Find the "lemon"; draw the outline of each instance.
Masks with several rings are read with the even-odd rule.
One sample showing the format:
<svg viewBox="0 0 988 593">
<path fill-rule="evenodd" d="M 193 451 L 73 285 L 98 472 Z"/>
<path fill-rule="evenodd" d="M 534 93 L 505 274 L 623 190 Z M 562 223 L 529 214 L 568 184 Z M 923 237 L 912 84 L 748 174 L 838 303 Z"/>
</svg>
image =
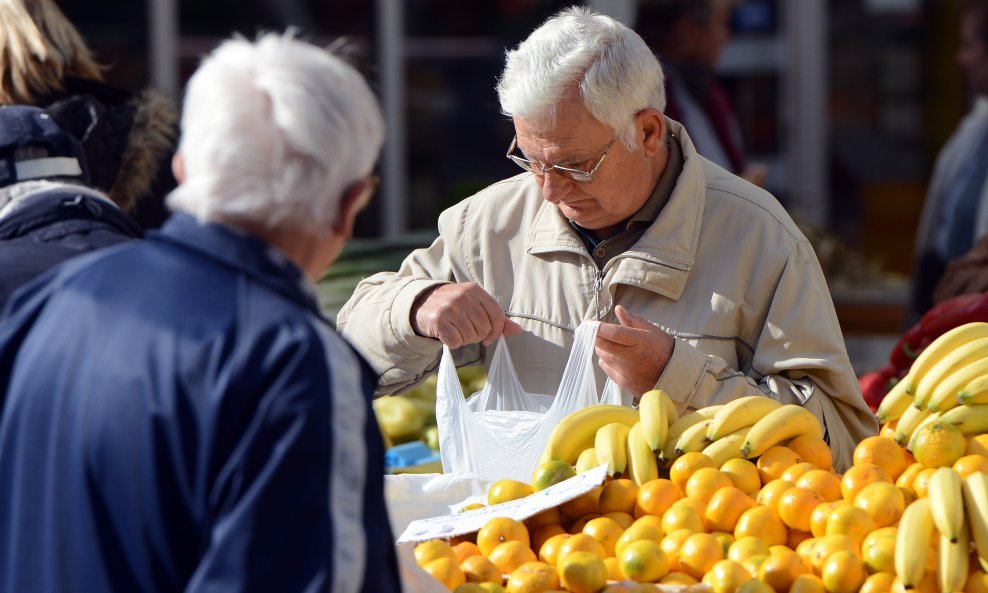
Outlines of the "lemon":
<svg viewBox="0 0 988 593">
<path fill-rule="evenodd" d="M 563 565 L 559 568 L 560 580 L 562 586 L 573 593 L 595 593 L 605 586 L 608 575 L 608 569 L 603 559 L 593 553 L 581 551 L 570 553 L 564 560 Z"/>
<path fill-rule="evenodd" d="M 625 547 L 619 559 L 619 566 L 622 574 L 627 578 L 637 582 L 655 582 L 667 575 L 669 568 L 669 561 L 665 554 L 656 542 L 648 540 L 641 540 L 632 543 Z"/>
<path fill-rule="evenodd" d="M 968 444 L 964 435 L 955 426 L 936 422 L 922 427 L 914 437 L 912 443 L 912 453 L 918 462 L 929 468 L 936 467 L 951 466 L 964 455 Z"/>
<path fill-rule="evenodd" d="M 445 541 L 436 539 L 424 542 L 417 545 L 414 550 L 414 557 L 417 563 L 420 567 L 434 560 L 441 558 L 448 558 L 452 560 L 456 560 L 456 555 L 452 547 Z"/>
<path fill-rule="evenodd" d="M 702 583 L 711 587 L 714 593 L 734 593 L 741 584 L 752 578 L 747 571 L 740 563 L 732 560 L 722 560 L 715 563 L 707 573 L 702 577 Z"/>
<path fill-rule="evenodd" d="M 564 461 L 556 459 L 552 459 L 539 465 L 534 472 L 532 478 L 532 490 L 537 492 L 570 478 L 576 475 L 574 467 Z"/>
<path fill-rule="evenodd" d="M 510 573 L 507 584 L 507 590 L 511 593 L 541 593 L 559 588 L 559 579 L 556 569 L 552 566 L 543 562 L 532 561 L 523 564 Z"/>
<path fill-rule="evenodd" d="M 488 505 L 493 505 L 525 497 L 533 493 L 532 486 L 519 481 L 507 479 L 495 481 L 488 490 Z"/>
<path fill-rule="evenodd" d="M 857 593 L 867 576 L 863 563 L 853 552 L 842 550 L 834 553 L 827 558 L 821 570 L 821 578 L 827 590 L 831 593 Z"/>
</svg>

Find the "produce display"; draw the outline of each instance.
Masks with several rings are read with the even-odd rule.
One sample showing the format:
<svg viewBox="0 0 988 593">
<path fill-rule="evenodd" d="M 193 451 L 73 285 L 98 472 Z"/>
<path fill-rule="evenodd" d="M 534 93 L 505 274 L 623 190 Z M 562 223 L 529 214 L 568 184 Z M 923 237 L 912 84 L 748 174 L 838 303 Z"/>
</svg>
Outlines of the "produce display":
<svg viewBox="0 0 988 593">
<path fill-rule="evenodd" d="M 492 484 L 487 494 L 488 507 L 524 497 L 606 462 L 609 474 L 601 486 L 523 521 L 495 515 L 476 533 L 418 543 L 414 551 L 416 563 L 451 591 L 507 593 L 653 591 L 704 586 L 715 593 L 988 593 L 988 323 L 974 322 L 949 329 L 927 343 L 877 410 L 882 431 L 856 445 L 851 468 L 836 474 L 820 422 L 807 411 L 756 395 L 678 416 L 672 401 L 661 390 L 644 393 L 638 408 L 602 405 L 581 409 L 566 418 L 553 430 L 530 484 L 504 479 Z"/>
</svg>

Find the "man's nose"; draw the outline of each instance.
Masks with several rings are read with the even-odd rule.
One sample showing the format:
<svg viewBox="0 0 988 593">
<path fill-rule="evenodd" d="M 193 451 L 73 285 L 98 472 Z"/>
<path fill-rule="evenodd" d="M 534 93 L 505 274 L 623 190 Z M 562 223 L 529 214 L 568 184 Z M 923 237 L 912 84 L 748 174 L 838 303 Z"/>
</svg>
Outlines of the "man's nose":
<svg viewBox="0 0 988 593">
<path fill-rule="evenodd" d="M 573 181 L 561 173 L 551 168 L 544 173 L 541 179 L 543 194 L 545 199 L 551 203 L 555 204 L 572 191 Z"/>
</svg>

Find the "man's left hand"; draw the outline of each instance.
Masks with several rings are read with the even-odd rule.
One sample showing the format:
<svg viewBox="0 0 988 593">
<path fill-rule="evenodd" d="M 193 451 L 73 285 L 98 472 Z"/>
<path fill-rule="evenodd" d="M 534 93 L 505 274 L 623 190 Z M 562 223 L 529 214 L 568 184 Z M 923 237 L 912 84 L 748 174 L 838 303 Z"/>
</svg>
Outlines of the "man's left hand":
<svg viewBox="0 0 988 593">
<path fill-rule="evenodd" d="M 600 359 L 600 366 L 609 377 L 625 390 L 631 392 L 636 398 L 646 391 L 653 389 L 672 355 L 675 343 L 675 339 L 643 317 L 637 315 L 619 305 L 614 309 L 620 324 L 600 323 L 594 350 Z"/>
</svg>

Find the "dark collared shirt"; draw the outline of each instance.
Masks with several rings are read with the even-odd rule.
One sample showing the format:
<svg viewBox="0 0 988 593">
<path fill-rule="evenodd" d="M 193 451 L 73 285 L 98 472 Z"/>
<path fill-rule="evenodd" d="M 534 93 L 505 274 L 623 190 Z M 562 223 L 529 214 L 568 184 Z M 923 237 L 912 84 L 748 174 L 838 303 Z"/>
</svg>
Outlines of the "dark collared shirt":
<svg viewBox="0 0 988 593">
<path fill-rule="evenodd" d="M 653 223 L 669 199 L 675 187 L 676 182 L 683 168 L 684 160 L 681 147 L 677 139 L 670 134 L 667 143 L 669 150 L 668 162 L 651 195 L 638 211 L 628 218 L 615 234 L 602 240 L 594 236 L 590 230 L 582 228 L 573 221 L 568 221 L 581 238 L 598 268 L 602 269 L 611 258 L 630 249 Z"/>
</svg>

